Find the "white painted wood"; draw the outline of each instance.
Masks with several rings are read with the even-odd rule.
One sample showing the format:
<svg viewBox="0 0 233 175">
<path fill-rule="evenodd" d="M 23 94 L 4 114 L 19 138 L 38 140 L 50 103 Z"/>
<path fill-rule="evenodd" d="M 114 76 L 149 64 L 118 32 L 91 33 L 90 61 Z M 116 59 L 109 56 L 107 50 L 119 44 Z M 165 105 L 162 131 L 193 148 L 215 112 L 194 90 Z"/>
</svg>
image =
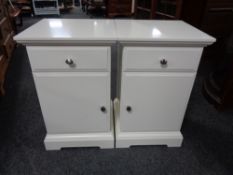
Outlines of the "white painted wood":
<svg viewBox="0 0 233 175">
<path fill-rule="evenodd" d="M 179 147 L 182 145 L 183 137 L 180 131 L 172 132 L 173 131 L 169 132 L 142 132 L 136 133 L 138 132 L 121 133 L 121 132 L 117 134 L 117 137 L 116 148 L 127 148 L 131 146 L 148 145 L 165 145 L 169 147 Z"/>
<path fill-rule="evenodd" d="M 174 44 L 183 43 L 190 43 L 202 45 L 202 46 L 210 44 L 214 42 L 215 42 L 215 38 L 214 38 L 192 26 L 182 21 L 176 20 L 115 20 L 116 25 L 117 39 L 122 42 L 124 41 L 139 42 L 149 42 L 151 41 L 155 43 L 176 43 Z"/>
<path fill-rule="evenodd" d="M 44 119 L 48 134 L 66 134 L 85 133 L 106 132 L 110 132 L 110 112 L 110 73 L 61 73 L 55 72 L 53 73 L 34 73 L 34 77 L 38 95 Z M 107 112 L 105 113 L 100 110 L 103 105 L 106 108 Z"/>
<path fill-rule="evenodd" d="M 190 71 L 196 71 L 198 67 L 200 58 L 202 53 L 202 48 L 172 47 L 125 47 L 123 51 L 123 71 L 185 71 L 183 70 Z M 165 66 L 160 63 L 160 62 L 163 58 L 167 61 L 167 65 Z"/>
<path fill-rule="evenodd" d="M 160 132 L 179 131 L 183 120 L 184 115 L 191 91 L 193 83 L 195 77 L 195 73 L 129 73 L 127 72 L 122 74 L 122 83 L 120 115 L 120 130 L 123 132 Z M 132 110 L 131 112 L 126 111 L 127 106 L 131 106 Z"/>
<path fill-rule="evenodd" d="M 134 42 L 145 42 L 179 44 L 192 44 L 201 46 L 205 46 L 214 43 L 216 39 L 208 35 L 186 23 L 182 21 L 175 20 L 169 21 L 171 20 L 110 20 L 106 19 L 102 20 L 92 19 L 44 19 L 33 25 L 24 31 L 15 36 L 14 39 L 20 43 L 29 45 L 33 43 L 51 43 L 55 44 L 60 43 L 70 43 L 85 42 L 89 41 L 93 42 L 102 41 L 118 41 L 125 42 L 123 41 Z"/>
<path fill-rule="evenodd" d="M 36 15 L 60 15 L 60 12 L 58 4 L 58 0 L 32 0 L 32 4 L 35 16 Z M 44 3 L 53 2 L 52 5 L 46 5 L 45 7 L 41 8 L 39 5 L 39 8 L 36 4 L 36 2 L 40 2 L 38 1 L 43 1 Z M 55 7 L 54 5 L 55 2 Z"/>
<path fill-rule="evenodd" d="M 15 40 L 21 43 L 27 44 L 34 43 L 55 43 L 53 44 L 62 43 L 72 43 L 72 41 L 84 41 L 82 42 L 89 41 L 103 41 L 112 41 L 110 40 L 116 41 L 117 40 L 114 20 L 89 19 L 53 19 L 44 19 L 33 25 L 24 31 L 14 37 Z"/>
<path fill-rule="evenodd" d="M 118 53 L 123 46 L 123 55 L 122 65 L 121 90 L 121 105 L 115 108 L 116 115 L 115 126 L 116 147 L 128 147 L 132 145 L 140 145 L 163 144 L 170 146 L 180 146 L 183 138 L 181 134 L 180 129 L 194 80 L 203 47 L 215 42 L 215 38 L 208 35 L 182 21 L 138 20 L 101 20 L 53 19 L 44 19 L 14 37 L 17 42 L 27 45 L 28 53 L 47 130 L 47 135 L 45 141 L 46 149 L 59 149 L 63 147 L 90 146 L 98 146 L 104 148 L 109 148 L 114 146 L 113 127 L 110 102 L 110 69 L 111 65 L 110 54 L 110 45 L 118 43 Z M 64 62 L 68 57 L 74 60 L 75 66 L 70 67 Z M 168 61 L 168 65 L 162 68 L 159 62 L 162 57 Z M 126 105 L 132 106 L 132 112 L 125 112 Z M 106 106 L 107 114 L 100 111 L 100 106 Z"/>
<path fill-rule="evenodd" d="M 114 136 L 113 132 L 109 133 L 97 133 L 77 134 L 61 134 L 51 135 L 47 135 L 44 142 L 45 144 L 46 150 L 60 150 L 61 148 L 78 147 L 92 147 L 109 148 L 114 148 L 114 139 L 113 141 Z"/>
<path fill-rule="evenodd" d="M 156 132 L 122 132 L 120 128 L 120 113 L 119 115 L 120 107 L 120 103 L 118 98 L 114 99 L 114 110 L 115 126 L 116 144 L 116 148 L 126 148 L 131 146 L 140 145 L 166 145 L 169 147 L 180 147 L 182 143 L 183 139 L 183 137 L 180 131 L 176 131 Z"/>
<path fill-rule="evenodd" d="M 113 106 L 111 101 L 111 108 L 110 112 L 111 118 L 111 132 L 99 133 L 85 133 L 65 134 L 47 134 L 44 141 L 46 149 L 47 150 L 60 150 L 61 148 L 78 147 L 91 147 L 110 148 L 114 148 L 114 137 L 113 114 Z"/>
<path fill-rule="evenodd" d="M 128 147 L 134 145 L 156 145 L 181 146 L 183 138 L 180 130 L 195 77 L 202 52 L 203 47 L 213 43 L 216 39 L 181 21 L 164 21 L 158 20 L 154 21 L 138 20 L 115 20 L 117 36 L 118 41 L 122 48 L 121 82 L 120 97 L 120 102 L 119 106 L 115 108 L 115 119 L 116 147 Z M 167 60 L 167 65 L 163 65 L 159 62 L 163 59 Z M 132 108 L 132 111 L 127 111 L 128 106 Z"/>
<path fill-rule="evenodd" d="M 31 66 L 33 70 L 41 70 L 46 69 L 50 71 L 58 70 L 65 71 L 110 71 L 110 63 L 109 65 L 110 60 L 108 57 L 110 54 L 110 47 L 89 47 L 61 46 L 28 46 L 27 48 L 27 52 L 30 60 Z M 66 59 L 72 59 L 74 63 L 74 64 L 70 65 L 66 64 Z"/>
</svg>

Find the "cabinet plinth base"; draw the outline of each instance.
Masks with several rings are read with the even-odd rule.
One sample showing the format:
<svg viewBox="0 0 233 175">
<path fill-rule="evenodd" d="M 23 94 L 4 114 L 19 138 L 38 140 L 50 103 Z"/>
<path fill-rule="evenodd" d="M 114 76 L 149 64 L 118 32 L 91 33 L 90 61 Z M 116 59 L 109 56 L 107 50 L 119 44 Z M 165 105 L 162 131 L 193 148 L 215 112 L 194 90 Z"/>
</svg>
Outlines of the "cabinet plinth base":
<svg viewBox="0 0 233 175">
<path fill-rule="evenodd" d="M 142 132 L 138 133 L 130 132 L 126 132 L 124 133 L 117 133 L 116 138 L 116 148 L 124 148 L 129 147 L 135 145 L 166 145 L 169 147 L 180 147 L 182 143 L 183 137 L 181 133 L 179 132 Z"/>
<path fill-rule="evenodd" d="M 45 139 L 44 142 L 47 151 L 48 150 L 60 150 L 61 148 L 70 147 L 91 147 L 110 148 L 114 148 L 114 138 L 113 133 L 109 132 L 110 133 L 99 133 L 79 134 L 47 134 Z"/>
</svg>

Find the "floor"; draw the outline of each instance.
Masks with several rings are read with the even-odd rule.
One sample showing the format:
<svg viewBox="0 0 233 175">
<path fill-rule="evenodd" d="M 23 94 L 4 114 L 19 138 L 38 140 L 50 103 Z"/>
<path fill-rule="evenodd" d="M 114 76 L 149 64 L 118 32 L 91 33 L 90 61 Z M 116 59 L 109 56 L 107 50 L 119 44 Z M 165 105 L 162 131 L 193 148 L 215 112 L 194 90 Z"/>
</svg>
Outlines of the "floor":
<svg viewBox="0 0 233 175">
<path fill-rule="evenodd" d="M 45 151 L 43 140 L 46 133 L 42 115 L 35 89 L 28 58 L 24 46 L 18 46 L 15 51 L 9 68 L 6 83 L 6 89 L 7 93 L 5 97 L 0 98 L 0 175 L 95 175 L 153 175 L 157 174 L 162 175 L 233 175 L 233 111 L 218 112 L 203 97 L 201 91 L 203 78 L 207 72 L 200 69 L 192 92 L 182 128 L 182 132 L 184 136 L 184 141 L 181 148 L 168 148 L 164 146 L 139 146 L 123 149 L 74 148 L 72 149 L 64 149 L 61 151 Z M 34 19 L 29 17 L 24 19 L 24 29 L 40 19 L 38 18 Z M 79 18 L 89 18 L 81 12 Z M 65 14 L 61 17 L 71 17 Z"/>
</svg>

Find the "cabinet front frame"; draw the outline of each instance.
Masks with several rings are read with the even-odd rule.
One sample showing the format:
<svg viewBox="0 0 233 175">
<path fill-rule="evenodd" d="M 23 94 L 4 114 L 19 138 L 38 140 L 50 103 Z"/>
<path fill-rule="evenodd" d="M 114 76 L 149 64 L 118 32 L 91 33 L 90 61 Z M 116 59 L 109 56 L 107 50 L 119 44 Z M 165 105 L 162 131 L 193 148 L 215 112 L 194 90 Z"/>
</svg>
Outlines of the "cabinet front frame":
<svg viewBox="0 0 233 175">
<path fill-rule="evenodd" d="M 61 70 L 40 70 L 42 69 L 36 70 L 32 70 L 33 75 L 34 74 L 39 73 L 57 73 L 55 72 L 62 73 L 85 73 L 85 71 L 87 71 L 93 73 L 99 73 L 104 72 L 108 74 L 108 80 L 109 84 L 107 88 L 108 89 L 110 94 L 109 95 L 110 99 L 106 99 L 110 101 L 110 108 L 109 112 L 110 120 L 109 118 L 110 124 L 110 129 L 108 132 L 84 133 L 74 133 L 62 134 L 64 133 L 57 134 L 53 134 L 47 133 L 44 141 L 46 149 L 49 150 L 58 150 L 64 147 L 93 147 L 110 148 L 114 148 L 115 143 L 114 138 L 114 120 L 112 111 L 112 105 L 111 100 L 112 96 L 112 92 L 110 88 L 112 83 L 111 76 L 112 72 L 111 67 L 111 62 L 113 57 L 115 56 L 112 51 L 114 47 L 115 41 L 100 41 L 102 42 L 91 41 L 79 42 L 75 43 L 71 41 L 70 43 L 57 43 L 53 44 L 40 42 L 36 43 L 32 43 L 29 45 L 27 45 L 27 47 L 48 46 L 66 46 L 97 47 L 108 47 L 108 66 L 106 70 L 101 70 L 97 72 L 95 70 L 75 71 L 71 69 L 67 71 Z M 30 56 L 29 59 L 30 61 Z"/>
<path fill-rule="evenodd" d="M 117 95 L 114 101 L 115 125 L 116 148 L 122 148 L 129 147 L 133 145 L 166 145 L 170 147 L 180 147 L 183 141 L 183 137 L 180 130 L 176 131 L 164 131 L 158 132 L 154 131 L 148 132 L 125 132 L 121 131 L 120 126 L 121 100 L 122 100 L 121 96 L 122 90 L 122 78 L 124 73 L 122 63 L 123 65 L 123 52 L 125 47 L 186 47 L 190 47 L 203 49 L 204 45 L 199 44 L 195 43 L 183 43 L 175 42 L 177 43 L 169 42 L 162 42 L 158 43 L 154 42 L 142 42 L 122 41 L 117 42 L 118 54 L 118 66 L 117 72 L 118 70 L 117 76 L 118 74 L 117 81 Z M 182 73 L 194 73 L 194 81 L 196 77 L 196 71 L 192 70 L 187 70 Z M 175 72 L 182 72 L 177 70 L 175 71 L 170 71 L 170 73 Z M 158 73 L 161 71 L 154 71 L 154 73 Z M 186 110 L 187 106 L 186 104 L 184 114 Z M 187 101 L 189 101 L 189 97 Z M 200 64 L 200 57 L 199 62 Z M 191 95 L 191 90 L 190 93 Z"/>
</svg>

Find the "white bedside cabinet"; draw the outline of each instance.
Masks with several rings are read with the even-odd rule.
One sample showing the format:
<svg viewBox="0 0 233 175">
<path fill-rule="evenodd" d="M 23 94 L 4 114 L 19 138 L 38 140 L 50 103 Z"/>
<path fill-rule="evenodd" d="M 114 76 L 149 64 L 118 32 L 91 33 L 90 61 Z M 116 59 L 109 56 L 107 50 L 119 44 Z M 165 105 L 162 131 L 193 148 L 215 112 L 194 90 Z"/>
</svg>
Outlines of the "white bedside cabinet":
<svg viewBox="0 0 233 175">
<path fill-rule="evenodd" d="M 181 21 L 160 21 L 124 20 L 117 20 L 116 22 L 119 45 L 119 52 L 122 58 L 119 63 L 118 92 L 119 101 L 115 100 L 116 128 L 116 147 L 128 147 L 134 145 L 157 145 L 180 146 L 182 142 L 183 138 L 180 130 L 189 98 L 193 85 L 201 56 L 203 47 L 215 41 L 215 39 Z"/>
<path fill-rule="evenodd" d="M 103 20 L 69 20 L 49 19 L 41 21 L 15 37 L 17 41 L 26 45 L 27 51 L 31 65 L 38 96 L 46 127 L 47 134 L 44 142 L 47 150 L 59 149 L 65 147 L 84 147 L 97 146 L 103 148 L 114 148 L 114 130 L 110 91 L 111 67 L 111 47 L 115 42 L 115 33 L 113 21 Z"/>
<path fill-rule="evenodd" d="M 65 147 L 80 147 L 97 146 L 102 148 L 125 147 L 136 145 L 164 144 L 170 146 L 180 146 L 183 138 L 180 130 L 202 52 L 204 46 L 214 43 L 215 39 L 181 21 L 154 21 L 132 20 L 83 20 L 61 19 L 44 19 L 16 36 L 14 40 L 26 45 L 27 50 L 42 111 L 47 131 L 45 142 L 46 150 L 59 149 Z M 115 100 L 115 123 L 113 117 L 113 109 L 111 105 L 111 83 L 117 79 L 117 100 Z M 114 59 L 113 49 L 117 48 L 118 76 L 111 80 L 112 67 L 111 63 Z"/>
</svg>

